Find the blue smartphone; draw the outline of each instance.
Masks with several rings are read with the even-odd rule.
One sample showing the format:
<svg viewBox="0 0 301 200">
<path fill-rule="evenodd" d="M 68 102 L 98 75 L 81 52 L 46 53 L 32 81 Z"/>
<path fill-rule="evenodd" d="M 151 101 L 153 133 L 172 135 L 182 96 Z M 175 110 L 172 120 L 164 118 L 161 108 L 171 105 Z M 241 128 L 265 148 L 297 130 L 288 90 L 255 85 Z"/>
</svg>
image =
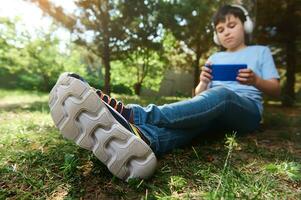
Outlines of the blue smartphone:
<svg viewBox="0 0 301 200">
<path fill-rule="evenodd" d="M 205 65 L 208 67 L 212 69 L 212 73 L 213 79 L 211 80 L 226 81 L 235 81 L 240 69 L 245 69 L 247 68 L 247 64 L 213 64 L 211 65 Z"/>
</svg>

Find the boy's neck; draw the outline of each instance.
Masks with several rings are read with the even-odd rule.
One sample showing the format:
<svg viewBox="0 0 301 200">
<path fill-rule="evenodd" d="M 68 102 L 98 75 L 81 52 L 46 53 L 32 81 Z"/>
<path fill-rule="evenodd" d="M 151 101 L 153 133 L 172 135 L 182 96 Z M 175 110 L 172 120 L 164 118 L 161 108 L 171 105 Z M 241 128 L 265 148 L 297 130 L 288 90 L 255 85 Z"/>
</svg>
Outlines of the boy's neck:
<svg viewBox="0 0 301 200">
<path fill-rule="evenodd" d="M 225 51 L 230 52 L 235 52 L 244 48 L 248 46 L 243 43 L 242 44 L 236 47 L 231 49 L 228 49 Z"/>
</svg>

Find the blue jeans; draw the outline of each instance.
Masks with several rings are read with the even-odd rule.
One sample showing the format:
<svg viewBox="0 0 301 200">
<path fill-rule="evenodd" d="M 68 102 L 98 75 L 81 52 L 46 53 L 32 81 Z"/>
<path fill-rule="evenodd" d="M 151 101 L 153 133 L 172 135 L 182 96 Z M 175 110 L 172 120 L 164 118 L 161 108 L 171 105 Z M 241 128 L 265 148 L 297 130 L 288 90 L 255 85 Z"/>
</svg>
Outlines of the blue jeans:
<svg viewBox="0 0 301 200">
<path fill-rule="evenodd" d="M 134 123 L 150 141 L 151 147 L 156 155 L 161 155 L 175 148 L 189 144 L 193 140 L 201 137 L 206 133 L 218 130 L 230 131 L 230 134 L 233 130 L 238 133 L 245 133 L 254 131 L 258 128 L 261 118 L 259 110 L 254 102 L 247 98 L 239 96 L 234 92 L 223 87 L 218 87 L 209 89 L 194 97 L 188 100 L 160 106 L 151 104 L 146 107 L 142 107 L 134 104 L 128 106 L 132 108 L 134 115 Z"/>
</svg>

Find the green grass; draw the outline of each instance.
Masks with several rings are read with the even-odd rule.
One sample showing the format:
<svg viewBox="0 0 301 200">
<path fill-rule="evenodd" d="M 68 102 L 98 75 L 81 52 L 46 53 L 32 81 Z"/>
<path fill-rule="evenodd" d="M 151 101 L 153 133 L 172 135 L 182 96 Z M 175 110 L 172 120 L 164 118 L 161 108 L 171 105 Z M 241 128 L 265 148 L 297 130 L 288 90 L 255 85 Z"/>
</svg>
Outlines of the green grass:
<svg viewBox="0 0 301 200">
<path fill-rule="evenodd" d="M 113 176 L 100 161 L 89 152 L 76 146 L 62 137 L 52 123 L 47 104 L 48 95 L 36 92 L 0 90 L 0 199 L 132 199 L 286 199 L 301 199 L 301 193 L 301 122 L 301 111 L 299 107 L 284 111 L 280 108 L 268 107 L 265 114 L 264 131 L 243 137 L 237 137 L 230 135 L 222 139 L 204 141 L 182 149 L 177 149 L 159 159 L 158 167 L 153 177 L 148 180 L 131 180 L 128 184 Z M 164 98 L 139 98 L 135 96 L 126 96 L 114 95 L 128 103 L 140 103 L 144 105 L 150 103 L 165 104 L 183 99 L 174 97 Z"/>
</svg>

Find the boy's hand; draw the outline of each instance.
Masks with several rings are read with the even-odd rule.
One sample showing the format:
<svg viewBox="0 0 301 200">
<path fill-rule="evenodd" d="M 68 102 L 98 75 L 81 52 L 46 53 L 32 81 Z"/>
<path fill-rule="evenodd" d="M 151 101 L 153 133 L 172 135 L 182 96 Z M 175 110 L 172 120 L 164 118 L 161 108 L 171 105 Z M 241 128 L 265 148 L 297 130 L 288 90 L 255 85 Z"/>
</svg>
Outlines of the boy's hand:
<svg viewBox="0 0 301 200">
<path fill-rule="evenodd" d="M 237 77 L 237 81 L 241 83 L 242 84 L 247 85 L 251 85 L 255 86 L 258 80 L 258 76 L 250 69 L 241 69 L 240 68 L 239 73 Z"/>
<path fill-rule="evenodd" d="M 211 72 L 212 74 L 212 70 L 208 67 L 206 67 L 211 65 L 211 63 L 206 63 L 206 65 L 201 68 L 200 81 L 201 82 L 208 84 L 211 81 L 212 77 Z"/>
</svg>

